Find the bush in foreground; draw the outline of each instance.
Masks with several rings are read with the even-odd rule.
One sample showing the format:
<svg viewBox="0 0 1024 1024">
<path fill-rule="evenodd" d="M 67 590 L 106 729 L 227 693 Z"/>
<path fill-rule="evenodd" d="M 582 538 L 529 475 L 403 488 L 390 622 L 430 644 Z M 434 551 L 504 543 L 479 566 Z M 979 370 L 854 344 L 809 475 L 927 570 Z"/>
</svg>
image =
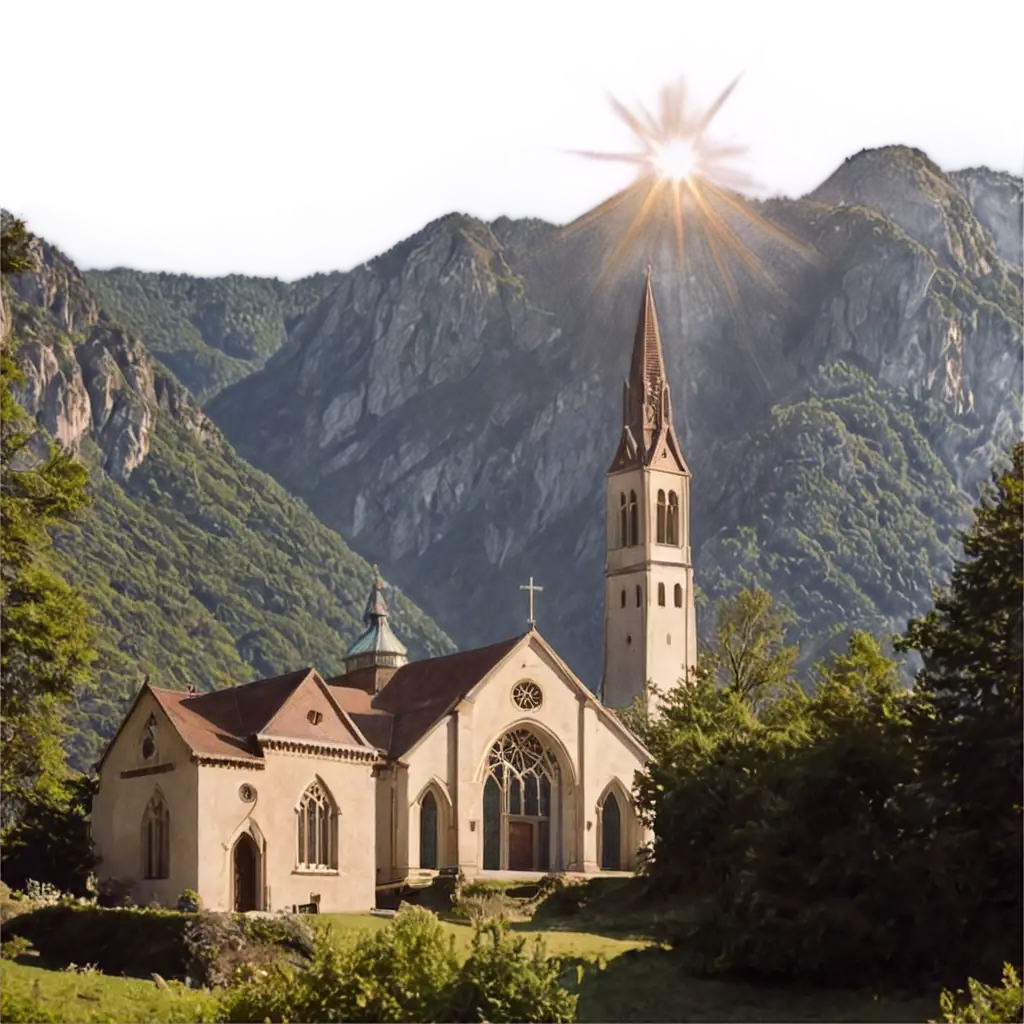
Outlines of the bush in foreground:
<svg viewBox="0 0 1024 1024">
<path fill-rule="evenodd" d="M 1019 976 L 1010 964 L 1004 964 L 1002 986 L 986 986 L 972 978 L 968 979 L 968 990 L 969 1000 L 964 1001 L 962 991 L 955 993 L 945 990 L 941 993 L 940 1004 L 945 1024 L 1011 1024 L 1024 1020 L 1024 992 Z"/>
<path fill-rule="evenodd" d="M 324 1022 L 482 1021 L 572 1021 L 577 997 L 560 986 L 561 960 L 547 957 L 538 939 L 530 953 L 524 940 L 511 938 L 499 921 L 478 926 L 469 958 L 460 967 L 452 936 L 447 935 L 434 914 L 419 907 L 404 907 L 386 929 L 341 946 L 334 945 L 328 930 L 318 936 L 312 965 L 299 971 L 279 966 L 258 974 L 230 991 L 221 1002 L 220 1018 L 225 1021 Z"/>
</svg>

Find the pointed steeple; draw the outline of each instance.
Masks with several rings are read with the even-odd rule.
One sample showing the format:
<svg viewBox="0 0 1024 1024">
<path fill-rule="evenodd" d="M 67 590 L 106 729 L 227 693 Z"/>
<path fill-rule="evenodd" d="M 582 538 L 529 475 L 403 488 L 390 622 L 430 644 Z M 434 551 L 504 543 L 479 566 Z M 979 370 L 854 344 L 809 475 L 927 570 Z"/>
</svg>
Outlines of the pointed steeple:
<svg viewBox="0 0 1024 1024">
<path fill-rule="evenodd" d="M 630 467 L 649 465 L 656 460 L 671 459 L 678 468 L 685 471 L 685 465 L 673 427 L 670 392 L 667 380 L 652 282 L 652 266 L 648 264 L 643 296 L 635 332 L 629 378 L 624 384 L 623 401 L 623 434 L 610 472 Z"/>
<path fill-rule="evenodd" d="M 383 591 L 383 583 L 378 565 L 373 566 L 375 579 L 363 616 L 364 625 L 370 626 L 375 618 L 387 618 L 388 610 Z"/>
<path fill-rule="evenodd" d="M 400 667 L 408 662 L 407 649 L 398 639 L 388 623 L 388 608 L 384 596 L 384 584 L 378 568 L 374 565 L 374 579 L 363 616 L 365 628 L 349 649 L 345 658 L 346 673 L 369 666 L 386 667 Z"/>
</svg>

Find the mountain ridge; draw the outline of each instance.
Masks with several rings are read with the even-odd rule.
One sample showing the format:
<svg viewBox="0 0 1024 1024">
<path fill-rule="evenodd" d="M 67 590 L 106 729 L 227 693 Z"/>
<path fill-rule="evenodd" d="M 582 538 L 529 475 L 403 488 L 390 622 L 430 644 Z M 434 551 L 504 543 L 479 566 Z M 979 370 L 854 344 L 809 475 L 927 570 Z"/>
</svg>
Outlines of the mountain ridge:
<svg viewBox="0 0 1024 1024">
<path fill-rule="evenodd" d="M 777 282 L 734 266 L 741 302 L 733 309 L 704 239 L 693 238 L 684 274 L 675 268 L 672 241 L 655 233 L 612 275 L 605 257 L 630 224 L 626 206 L 611 224 L 558 227 L 533 218 L 498 218 L 489 225 L 459 212 L 445 215 L 351 271 L 330 275 L 330 291 L 295 313 L 260 369 L 225 387 L 213 377 L 199 381 L 207 412 L 238 446 L 436 614 L 463 647 L 485 642 L 520 628 L 518 583 L 539 569 L 555 575 L 539 605 L 540 627 L 592 686 L 600 668 L 603 475 L 618 430 L 619 398 L 642 263 L 653 257 L 679 436 L 695 474 L 694 529 L 698 584 L 711 600 L 745 579 L 772 587 L 798 614 L 794 636 L 812 652 L 827 649 L 842 628 L 898 629 L 943 575 L 972 493 L 1008 440 L 1020 433 L 1020 264 L 1003 258 L 1020 241 L 1019 178 L 981 168 L 945 174 L 917 150 L 890 147 L 855 155 L 803 200 L 773 199 L 749 204 L 811 252 L 773 241 L 742 220 L 729 222 Z M 800 509 L 756 466 L 771 465 L 776 478 L 810 490 Z M 182 315 L 157 306 L 139 309 L 140 334 L 152 329 L 149 318 Z M 906 522 L 916 550 L 906 552 L 891 522 Z M 850 166 L 868 192 L 841 194 Z M 843 545 L 861 552 L 862 564 L 844 565 Z M 882 491 L 856 466 L 873 464 Z M 213 319 L 207 346 L 225 329 Z M 829 435 L 841 457 L 818 444 Z"/>
<path fill-rule="evenodd" d="M 732 311 L 700 237 L 679 284 L 670 239 L 646 239 L 627 267 L 608 278 L 604 256 L 628 227 L 628 209 L 617 221 L 564 230 L 503 219 L 475 227 L 472 247 L 459 243 L 465 219 L 445 218 L 349 274 L 300 324 L 263 370 L 213 397 L 206 410 L 250 458 L 308 500 L 312 508 L 422 599 L 464 646 L 483 643 L 516 625 L 515 586 L 541 566 L 560 577 L 546 592 L 554 612 L 538 611 L 541 628 L 592 686 L 600 672 L 603 475 L 619 426 L 619 395 L 638 294 L 641 262 L 656 255 L 657 298 L 680 438 L 694 473 L 694 528 L 698 586 L 723 577 L 721 553 L 709 562 L 699 547 L 722 530 L 734 539 L 752 523 L 714 524 L 711 498 L 736 480 L 720 463 L 724 453 L 735 463 L 738 438 L 771 424 L 773 407 L 810 402 L 825 367 L 845 362 L 851 387 L 878 390 L 864 398 L 885 407 L 869 428 L 846 422 L 847 445 L 887 445 L 900 464 L 923 437 L 934 454 L 940 532 L 928 539 L 930 568 L 925 580 L 905 566 L 903 591 L 872 613 L 851 584 L 842 612 L 866 629 L 890 630 L 916 610 L 950 562 L 952 530 L 965 514 L 967 496 L 1019 429 L 1019 288 L 969 204 L 931 162 L 900 146 L 873 159 L 903 169 L 910 210 L 930 188 L 964 244 L 949 246 L 899 209 L 897 219 L 860 201 L 862 196 L 766 201 L 755 208 L 814 252 L 811 260 L 743 223 L 733 225 L 758 259 L 783 281 L 781 289 L 736 266 L 743 310 Z M 822 556 L 813 586 L 779 594 L 809 624 L 833 566 Z M 801 634 L 812 646 L 828 642 L 834 626 L 822 622 Z M 900 439 L 894 414 L 908 414 L 917 436 Z M 258 421 L 256 409 L 277 409 L 272 425 Z M 922 478 L 910 490 L 923 503 L 929 484 Z M 493 265 L 506 265 L 512 275 L 489 273 Z"/>
</svg>

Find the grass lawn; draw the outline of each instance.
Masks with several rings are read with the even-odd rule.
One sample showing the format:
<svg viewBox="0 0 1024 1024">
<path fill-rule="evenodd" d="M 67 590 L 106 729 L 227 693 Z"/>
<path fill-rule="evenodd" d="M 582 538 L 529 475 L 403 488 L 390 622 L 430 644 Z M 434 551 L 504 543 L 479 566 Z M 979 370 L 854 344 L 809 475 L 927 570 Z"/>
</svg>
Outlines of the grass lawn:
<svg viewBox="0 0 1024 1024">
<path fill-rule="evenodd" d="M 645 947 L 650 944 L 648 940 L 606 936 L 574 931 L 552 930 L 541 930 L 526 923 L 512 926 L 512 930 L 525 935 L 530 940 L 536 934 L 543 938 L 549 954 L 561 956 L 602 956 L 608 961 L 628 950 Z M 379 930 L 388 924 L 388 919 L 367 915 L 326 914 L 308 919 L 323 926 L 330 926 L 333 935 L 339 939 L 362 932 Z M 472 927 L 465 924 L 442 920 L 444 930 L 455 937 L 456 949 L 463 955 L 468 953 L 473 935 Z"/>
<path fill-rule="evenodd" d="M 695 978 L 680 972 L 677 957 L 646 939 L 563 930 L 553 920 L 545 930 L 527 923 L 513 927 L 521 934 L 542 936 L 550 953 L 562 956 L 603 957 L 607 965 L 603 971 L 586 976 L 578 1007 L 579 1021 L 726 1021 L 809 1021 L 926 1021 L 938 1016 L 938 998 L 874 998 L 871 993 L 759 985 Z M 164 990 L 151 981 L 48 970 L 18 962 L 0 961 L 0 981 L 6 993 L 28 999 L 35 989 L 45 1011 L 62 1020 L 93 1024 L 100 1021 L 179 1022 L 201 1019 L 204 1008 L 209 1012 L 210 998 L 171 981 Z M 366 915 L 323 915 L 309 920 L 320 927 L 329 926 L 337 939 L 385 927 L 389 919 Z M 455 937 L 457 950 L 467 953 L 473 930 L 467 925 L 443 921 L 443 928 Z"/>
<path fill-rule="evenodd" d="M 163 990 L 152 981 L 53 970 L 5 960 L 0 962 L 0 983 L 5 995 L 27 1000 L 37 997 L 43 1011 L 59 1020 L 93 1024 L 97 1022 L 193 1022 L 201 1019 L 211 999 L 202 993 L 186 989 L 182 984 L 170 981 Z"/>
</svg>

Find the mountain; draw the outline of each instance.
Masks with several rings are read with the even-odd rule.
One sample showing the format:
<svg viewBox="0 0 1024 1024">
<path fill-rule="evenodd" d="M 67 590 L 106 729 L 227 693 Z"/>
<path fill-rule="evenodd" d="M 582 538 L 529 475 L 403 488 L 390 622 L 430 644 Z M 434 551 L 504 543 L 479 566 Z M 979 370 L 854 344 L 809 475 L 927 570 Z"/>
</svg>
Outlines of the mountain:
<svg viewBox="0 0 1024 1024">
<path fill-rule="evenodd" d="M 18 342 L 16 357 L 25 376 L 16 397 L 49 433 L 89 465 L 93 504 L 83 518 L 57 540 L 57 558 L 66 576 L 81 589 L 97 617 L 99 662 L 96 687 L 82 696 L 73 714 L 73 762 L 81 768 L 93 763 L 145 675 L 156 685 L 204 690 L 314 663 L 327 673 L 339 671 L 345 649 L 361 628 L 360 617 L 374 571 L 300 501 L 241 459 L 179 381 L 153 357 L 144 341 L 107 314 L 90 282 L 58 249 L 37 238 L 31 241 L 39 269 L 3 279 L 3 326 Z M 402 593 L 389 594 L 395 625 L 414 653 L 423 656 L 453 651 L 452 641 Z"/>
<path fill-rule="evenodd" d="M 218 390 L 262 367 L 269 356 L 281 346 L 292 326 L 338 284 L 341 274 L 318 274 L 292 283 L 236 275 L 212 279 L 120 269 L 85 272 L 85 279 L 100 305 L 115 321 L 145 338 L 149 351 L 178 377 L 201 403 L 214 395 Z"/>
<path fill-rule="evenodd" d="M 606 213 L 562 229 L 540 222 L 447 217 L 348 274 L 297 322 L 263 368 L 219 392 L 205 408 L 244 457 L 273 476 L 366 557 L 375 559 L 463 647 L 489 642 L 520 629 L 527 612 L 517 588 L 532 574 L 546 588 L 538 603 L 539 627 L 591 686 L 600 679 L 604 477 L 620 428 L 620 400 L 646 260 L 654 259 L 656 293 L 679 434 L 693 474 L 693 533 L 698 585 L 713 599 L 742 581 L 759 580 L 794 610 L 795 634 L 809 658 L 832 646 L 850 627 L 895 631 L 927 604 L 931 588 L 944 578 L 977 485 L 1020 430 L 1021 324 L 1020 180 L 982 170 L 946 175 L 918 150 L 892 147 L 857 154 L 809 197 L 723 206 L 719 218 L 753 256 L 727 259 L 727 234 L 688 229 L 681 266 L 664 209 L 621 260 L 609 266 L 608 254 L 630 237 L 640 200 L 619 196 Z"/>
</svg>

